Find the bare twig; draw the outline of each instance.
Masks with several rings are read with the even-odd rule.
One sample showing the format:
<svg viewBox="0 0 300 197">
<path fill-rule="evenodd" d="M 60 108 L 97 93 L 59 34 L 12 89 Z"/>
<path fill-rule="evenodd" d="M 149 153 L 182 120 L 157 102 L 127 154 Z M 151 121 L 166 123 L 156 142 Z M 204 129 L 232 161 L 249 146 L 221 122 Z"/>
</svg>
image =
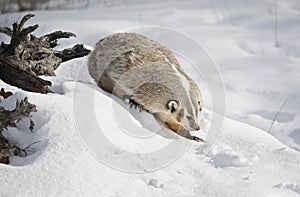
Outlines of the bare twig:
<svg viewBox="0 0 300 197">
<path fill-rule="evenodd" d="M 286 99 L 282 104 L 279 110 L 276 114 L 272 122 L 268 131 L 269 134 L 271 134 L 271 131 L 273 127 L 274 123 L 277 119 L 280 113 L 285 105 L 289 99 Z"/>
<path fill-rule="evenodd" d="M 278 4 L 277 0 L 273 0 L 275 1 L 275 25 L 274 23 L 275 27 L 274 26 L 275 30 L 275 47 L 279 48 L 277 47 L 279 47 L 278 36 Z"/>
<path fill-rule="evenodd" d="M 31 18 L 35 16 L 34 14 L 28 14 L 24 16 L 21 20 L 20 25 L 19 23 L 18 27 L 19 32 L 23 27 L 26 22 Z"/>
<path fill-rule="evenodd" d="M 0 27 L 0 33 L 6 34 L 7 35 L 11 37 L 12 35 L 12 29 L 8 27 Z"/>
</svg>

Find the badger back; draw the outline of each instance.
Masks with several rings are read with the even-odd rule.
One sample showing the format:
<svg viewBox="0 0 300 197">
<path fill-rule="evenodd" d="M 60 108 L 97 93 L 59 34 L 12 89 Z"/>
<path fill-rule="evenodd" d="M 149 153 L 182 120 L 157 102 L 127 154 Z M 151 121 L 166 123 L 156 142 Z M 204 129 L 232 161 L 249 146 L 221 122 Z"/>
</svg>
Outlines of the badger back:
<svg viewBox="0 0 300 197">
<path fill-rule="evenodd" d="M 155 47 L 159 45 L 158 43 L 143 36 L 135 33 L 117 33 L 105 37 L 100 40 L 96 45 L 93 51 L 89 57 L 88 64 L 88 68 L 91 75 L 96 81 L 100 78 L 104 70 L 117 58 L 127 53 L 133 49 L 147 47 L 151 46 Z"/>
</svg>

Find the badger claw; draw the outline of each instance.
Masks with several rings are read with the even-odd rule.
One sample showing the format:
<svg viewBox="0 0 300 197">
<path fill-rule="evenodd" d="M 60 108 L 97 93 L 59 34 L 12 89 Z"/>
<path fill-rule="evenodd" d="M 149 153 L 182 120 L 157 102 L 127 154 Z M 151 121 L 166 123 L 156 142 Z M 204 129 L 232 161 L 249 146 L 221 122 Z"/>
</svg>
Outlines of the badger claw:
<svg viewBox="0 0 300 197">
<path fill-rule="evenodd" d="M 197 141 L 198 142 L 204 142 L 206 141 L 202 139 L 195 136 L 193 136 L 193 140 Z"/>
<path fill-rule="evenodd" d="M 134 107 L 135 110 L 139 109 L 140 112 L 144 110 L 145 110 L 143 106 L 137 103 L 135 100 L 130 97 L 129 98 L 128 104 L 130 104 L 130 108 Z"/>
</svg>

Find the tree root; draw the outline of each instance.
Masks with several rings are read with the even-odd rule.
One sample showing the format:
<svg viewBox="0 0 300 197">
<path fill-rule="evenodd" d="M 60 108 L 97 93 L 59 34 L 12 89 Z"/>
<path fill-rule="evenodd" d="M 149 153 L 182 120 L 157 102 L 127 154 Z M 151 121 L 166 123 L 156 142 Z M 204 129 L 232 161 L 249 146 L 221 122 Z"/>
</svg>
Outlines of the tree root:
<svg viewBox="0 0 300 197">
<path fill-rule="evenodd" d="M 51 86 L 51 82 L 42 79 L 37 76 L 42 75 L 54 76 L 55 75 L 54 71 L 59 67 L 62 62 L 65 62 L 75 58 L 79 58 L 88 55 L 90 51 L 80 44 L 78 44 L 71 48 L 60 51 L 52 49 L 58 45 L 58 39 L 65 38 L 75 37 L 76 35 L 70 32 L 55 31 L 55 32 L 39 37 L 31 34 L 34 31 L 40 26 L 36 25 L 24 27 L 24 24 L 35 15 L 29 14 L 23 17 L 19 23 L 15 22 L 13 25 L 12 29 L 8 27 L 0 27 L 0 32 L 11 37 L 10 43 L 6 44 L 2 42 L 0 48 L 0 79 L 9 84 L 18 87 L 27 91 L 42 93 L 49 93 L 50 91 L 48 86 Z"/>
</svg>

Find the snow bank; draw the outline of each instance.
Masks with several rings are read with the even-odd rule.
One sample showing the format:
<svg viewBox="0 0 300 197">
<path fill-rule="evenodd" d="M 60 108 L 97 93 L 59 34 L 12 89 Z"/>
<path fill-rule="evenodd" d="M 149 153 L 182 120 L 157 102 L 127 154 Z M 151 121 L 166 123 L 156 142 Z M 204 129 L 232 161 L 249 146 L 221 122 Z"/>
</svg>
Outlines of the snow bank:
<svg viewBox="0 0 300 197">
<path fill-rule="evenodd" d="M 91 47 L 103 36 L 109 33 L 150 25 L 156 25 L 171 28 L 188 33 L 200 43 L 209 53 L 219 68 L 226 90 L 227 117 L 220 135 L 216 143 L 210 144 L 188 143 L 185 149 L 172 149 L 169 153 L 181 153 L 168 165 L 151 172 L 141 173 L 130 173 L 117 170 L 107 163 L 101 162 L 82 140 L 82 133 L 91 131 L 94 123 L 91 113 L 95 114 L 100 125 L 113 131 L 106 134 L 115 145 L 128 151 L 112 149 L 100 150 L 108 157 L 122 155 L 132 152 L 139 152 L 130 160 L 114 160 L 115 164 L 130 163 L 142 171 L 148 171 L 143 164 L 156 165 L 161 159 L 145 160 L 143 156 L 147 151 L 157 150 L 171 142 L 181 143 L 183 138 L 164 135 L 156 135 L 147 143 L 137 139 L 133 143 L 113 121 L 114 114 L 110 107 L 114 101 L 94 85 L 86 70 L 78 71 L 86 66 L 86 58 L 67 62 L 58 69 L 55 77 L 45 77 L 53 82 L 53 94 L 41 95 L 23 91 L 0 82 L 5 89 L 18 93 L 1 104 L 7 108 L 12 108 L 16 98 L 29 97 L 29 101 L 37 105 L 38 111 L 33 117 L 36 127 L 32 134 L 28 129 L 28 121 L 22 122 L 19 128 L 5 131 L 8 139 L 21 147 L 25 147 L 34 142 L 38 142 L 29 147 L 34 153 L 26 157 L 12 157 L 10 166 L 0 164 L 0 196 L 31 196 L 34 192 L 35 196 L 62 196 L 79 195 L 96 196 L 195 196 L 300 196 L 300 155 L 298 151 L 300 146 L 299 135 L 299 82 L 298 78 L 299 68 L 299 4 L 292 1 L 278 2 L 278 35 L 279 47 L 274 46 L 274 1 L 262 1 L 216 2 L 212 1 L 206 2 L 191 1 L 187 4 L 180 1 L 157 2 L 146 4 L 132 4 L 129 8 L 122 5 L 109 8 L 93 6 L 86 10 L 74 11 L 36 12 L 36 16 L 30 23 L 39 23 L 41 28 L 37 34 L 43 34 L 59 29 L 78 33 L 78 38 L 63 41 L 61 46 L 66 47 L 76 43 L 85 43 Z M 84 105 L 89 91 L 93 93 L 95 113 L 77 107 L 83 113 L 78 116 L 78 111 L 74 111 L 74 96 Z M 1 24 L 7 26 L 7 23 L 20 19 L 21 14 L 0 15 Z M 277 116 L 269 135 L 268 131 L 279 109 L 287 98 L 288 100 Z M 201 122 L 209 124 L 210 117 L 207 109 Z M 94 143 L 102 142 L 102 139 L 94 138 Z M 152 135 L 153 132 L 146 131 L 144 135 Z M 124 110 L 131 119 L 133 114 Z M 1 36 L 1 40 L 7 40 L 7 37 Z M 195 79 L 200 85 L 201 79 Z M 113 107 L 120 106 L 114 102 Z M 144 114 L 144 119 L 150 118 Z M 205 107 L 210 108 L 209 103 Z M 190 75 L 194 74 L 187 70 Z"/>
</svg>

